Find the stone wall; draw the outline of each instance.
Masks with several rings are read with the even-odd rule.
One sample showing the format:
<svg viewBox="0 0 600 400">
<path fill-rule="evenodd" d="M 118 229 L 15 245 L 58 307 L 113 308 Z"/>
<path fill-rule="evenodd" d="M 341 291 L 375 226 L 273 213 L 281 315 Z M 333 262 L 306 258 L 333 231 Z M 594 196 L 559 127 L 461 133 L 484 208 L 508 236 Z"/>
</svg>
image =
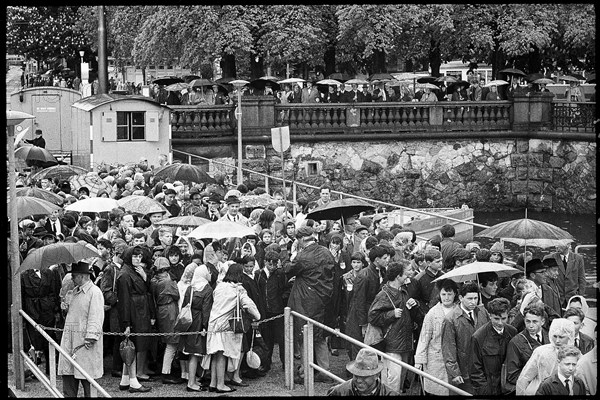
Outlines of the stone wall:
<svg viewBox="0 0 600 400">
<path fill-rule="evenodd" d="M 466 140 L 381 142 L 348 142 L 293 143 L 291 149 L 286 152 L 286 178 L 291 179 L 293 170 L 294 180 L 318 186 L 327 182 L 336 190 L 413 208 L 426 207 L 458 207 L 465 204 L 479 211 L 500 211 L 527 208 L 538 210 L 571 213 L 596 213 L 596 172 L 595 143 L 544 139 L 503 139 L 474 141 Z M 266 159 L 244 160 L 244 167 L 275 176 L 281 176 L 281 159 L 268 145 Z M 317 190 L 299 188 L 297 197 L 318 198 Z M 255 174 L 248 179 L 264 187 L 264 178 Z M 235 171 L 212 164 L 212 169 L 235 175 Z M 307 162 L 317 169 L 317 175 L 307 176 Z M 279 182 L 271 180 L 270 191 L 281 186 Z M 214 160 L 235 164 L 235 159 L 223 158 Z"/>
</svg>

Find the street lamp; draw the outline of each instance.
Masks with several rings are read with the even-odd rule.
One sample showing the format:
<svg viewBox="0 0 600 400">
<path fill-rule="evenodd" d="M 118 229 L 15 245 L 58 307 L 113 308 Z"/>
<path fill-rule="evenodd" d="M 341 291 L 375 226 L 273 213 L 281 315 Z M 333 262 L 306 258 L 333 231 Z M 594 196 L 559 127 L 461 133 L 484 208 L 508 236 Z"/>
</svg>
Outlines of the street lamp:
<svg viewBox="0 0 600 400">
<path fill-rule="evenodd" d="M 234 80 L 228 83 L 234 86 L 237 90 L 238 105 L 235 111 L 235 115 L 237 120 L 238 132 L 237 145 L 238 143 L 238 158 L 237 181 L 237 185 L 241 184 L 243 180 L 242 169 L 242 118 L 241 95 L 242 87 L 246 85 L 251 82 L 244 80 Z"/>
<path fill-rule="evenodd" d="M 18 222 L 16 199 L 16 175 L 15 171 L 14 138 L 15 126 L 26 120 L 36 118 L 32 115 L 18 111 L 7 110 L 6 114 L 8 153 L 9 163 L 8 172 L 10 203 L 9 209 L 10 227 L 10 263 L 12 302 L 11 312 L 12 332 L 12 349 L 15 377 L 16 388 L 20 390 L 24 390 L 24 371 L 23 364 L 20 353 L 23 347 L 22 340 L 22 326 L 21 317 L 19 311 L 21 308 L 21 286 L 20 277 L 18 273 L 19 263 Z"/>
<path fill-rule="evenodd" d="M 84 50 L 80 50 L 79 52 L 80 58 L 80 73 L 79 77 L 81 81 L 81 86 L 83 83 L 83 68 L 84 60 L 83 58 L 85 54 L 85 52 Z"/>
</svg>

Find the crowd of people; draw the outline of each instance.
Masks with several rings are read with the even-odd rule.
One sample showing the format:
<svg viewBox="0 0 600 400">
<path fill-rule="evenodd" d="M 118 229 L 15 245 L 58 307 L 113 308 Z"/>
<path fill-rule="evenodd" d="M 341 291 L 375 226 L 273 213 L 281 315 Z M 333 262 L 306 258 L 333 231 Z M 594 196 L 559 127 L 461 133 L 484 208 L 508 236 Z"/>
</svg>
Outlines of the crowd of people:
<svg viewBox="0 0 600 400">
<path fill-rule="evenodd" d="M 564 243 L 541 259 L 528 252 L 518 256 L 514 275 L 502 279 L 492 272 L 478 274 L 476 281 L 460 282 L 442 278 L 445 273 L 475 261 L 507 263 L 501 243 L 486 248 L 476 241 L 464 245 L 454 240 L 454 227 L 445 224 L 434 238 L 418 241 L 415 232 L 392 222 L 385 213 L 348 215 L 338 220 L 313 220 L 306 215 L 331 201 L 331 187 L 321 186 L 318 198 L 286 203 L 282 193 L 274 193 L 274 204 L 241 208 L 244 196 L 265 194 L 265 189 L 250 183 L 231 187 L 203 185 L 156 179 L 145 158 L 133 166 L 101 166 L 97 174 L 111 189 L 98 191 L 95 196 L 119 199 L 133 195 L 147 196 L 162 204 L 166 210 L 142 215 L 118 207 L 107 213 L 80 213 L 63 209 L 48 215 L 35 215 L 19 222 L 19 247 L 22 259 L 41 247 L 58 242 L 86 242 L 96 247 L 100 255 L 74 263 L 22 271 L 23 309 L 41 326 L 63 328 L 53 333 L 68 352 L 86 353 L 86 366 L 94 379 L 104 375 L 104 358 L 110 359 L 112 376 L 120 379 L 119 389 L 137 394 L 152 390 L 143 383 L 159 380 L 164 384 L 185 385 L 185 390 L 227 393 L 250 385 L 249 380 L 263 378 L 272 368 L 275 343 L 284 368 L 284 329 L 282 313 L 288 307 L 474 395 L 563 394 L 567 378 L 569 394 L 596 394 L 596 327 L 586 314 L 584 260 Z M 332 386 L 331 395 L 364 394 L 400 394 L 417 384 L 415 374 L 321 329 L 315 329 L 314 346 L 316 364 L 330 371 L 330 357 L 348 353 L 347 383 Z M 212 221 L 227 221 L 251 228 L 255 233 L 242 238 L 196 239 L 189 235 L 193 226 L 161 226 L 160 221 L 166 217 L 197 216 Z M 63 196 L 65 205 L 90 198 L 90 190 L 56 178 L 30 183 Z M 59 369 L 66 395 L 75 396 L 80 381 L 87 396 L 90 384 L 60 356 Z M 302 322 L 294 322 L 294 382 L 304 383 Z M 48 374 L 48 347 L 37 331 L 27 324 L 24 346 L 43 352 Z M 230 321 L 239 304 L 244 309 L 251 326 L 244 332 L 234 331 Z M 424 378 L 422 387 L 425 394 L 452 395 L 450 389 Z M 192 311 L 189 329 L 176 330 L 178 315 L 188 304 Z M 124 357 L 120 347 L 126 336 L 135 344 L 134 358 Z M 316 371 L 314 381 L 334 384 L 331 377 Z M 379 329 L 384 339 L 371 342 L 371 331 Z M 248 355 L 251 348 L 260 358 L 260 367 Z M 115 333 L 104 337 L 89 326 Z M 83 304 L 92 304 L 94 312 L 82 311 Z M 75 334 L 82 329 L 86 337 Z"/>
</svg>

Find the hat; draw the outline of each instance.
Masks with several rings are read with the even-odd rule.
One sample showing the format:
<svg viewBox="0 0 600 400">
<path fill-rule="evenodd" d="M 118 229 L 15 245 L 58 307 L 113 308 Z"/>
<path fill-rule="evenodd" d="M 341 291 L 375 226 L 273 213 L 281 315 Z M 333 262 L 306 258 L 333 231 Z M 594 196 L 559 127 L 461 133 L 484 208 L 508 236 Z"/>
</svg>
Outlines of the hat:
<svg viewBox="0 0 600 400">
<path fill-rule="evenodd" d="M 368 228 L 366 226 L 362 225 L 358 225 L 355 230 L 355 233 L 357 233 L 361 231 L 366 230 L 368 231 Z"/>
<path fill-rule="evenodd" d="M 547 267 L 539 258 L 535 258 L 528 261 L 525 266 L 525 269 L 528 274 L 531 273 L 536 272 L 547 269 Z"/>
<path fill-rule="evenodd" d="M 240 199 L 236 196 L 230 196 L 226 198 L 226 203 L 227 205 L 234 204 L 239 204 L 241 203 Z M 210 199 L 209 200 L 210 202 Z"/>
<path fill-rule="evenodd" d="M 167 195 L 176 195 L 177 193 L 174 189 L 170 188 L 164 191 L 164 193 L 165 197 Z"/>
<path fill-rule="evenodd" d="M 155 261 L 153 265 L 158 270 L 166 269 L 170 268 L 170 263 L 168 259 L 164 257 L 158 257 Z"/>
<path fill-rule="evenodd" d="M 385 218 L 388 218 L 388 215 L 383 213 L 378 213 L 380 214 L 375 214 L 373 217 L 372 222 L 375 223 Z"/>
<path fill-rule="evenodd" d="M 305 237 L 311 236 L 314 232 L 313 228 L 305 225 L 305 226 L 300 227 L 296 232 L 296 238 L 299 239 Z"/>
<path fill-rule="evenodd" d="M 490 251 L 492 253 L 496 252 L 501 253 L 503 254 L 504 250 L 502 245 L 500 242 L 496 242 L 491 246 Z"/>
<path fill-rule="evenodd" d="M 221 198 L 219 194 L 214 192 L 209 195 L 208 202 L 220 203 L 221 202 Z"/>
<path fill-rule="evenodd" d="M 37 237 L 41 237 L 45 235 L 47 232 L 47 230 L 43 227 L 36 227 L 33 232 L 33 236 Z"/>
<path fill-rule="evenodd" d="M 164 183 L 162 189 L 173 189 L 174 191 L 175 186 L 171 183 Z"/>
<path fill-rule="evenodd" d="M 53 233 L 47 232 L 40 237 L 41 240 L 46 240 L 44 239 L 50 238 L 56 241 L 57 239 L 57 238 Z"/>
<path fill-rule="evenodd" d="M 381 372 L 383 368 L 383 362 L 378 360 L 378 355 L 366 348 L 362 348 L 358 353 L 354 361 L 349 362 L 346 366 L 347 370 L 354 375 L 359 376 L 370 376 L 375 375 Z"/>
<path fill-rule="evenodd" d="M 226 200 L 231 196 L 233 196 L 238 198 L 242 195 L 240 191 L 236 189 L 231 189 L 233 190 L 230 190 L 225 194 L 224 199 Z"/>
<path fill-rule="evenodd" d="M 19 223 L 19 227 L 23 229 L 28 228 L 34 229 L 35 227 L 35 222 L 29 219 L 25 219 Z"/>
<path fill-rule="evenodd" d="M 78 261 L 80 262 L 74 263 L 72 265 L 71 274 L 79 273 L 84 274 L 91 274 L 94 272 L 89 268 L 89 264 L 82 261 Z"/>
<path fill-rule="evenodd" d="M 480 244 L 476 242 L 470 242 L 465 245 L 465 249 L 466 249 L 472 252 L 472 251 L 481 249 Z"/>
<path fill-rule="evenodd" d="M 174 181 L 173 184 L 174 187 L 183 186 L 183 183 L 180 181 Z"/>
<path fill-rule="evenodd" d="M 542 261 L 542 262 L 546 267 L 547 268 L 558 267 L 558 264 L 556 260 L 552 255 L 548 255 L 547 257 L 546 255 Z"/>
</svg>

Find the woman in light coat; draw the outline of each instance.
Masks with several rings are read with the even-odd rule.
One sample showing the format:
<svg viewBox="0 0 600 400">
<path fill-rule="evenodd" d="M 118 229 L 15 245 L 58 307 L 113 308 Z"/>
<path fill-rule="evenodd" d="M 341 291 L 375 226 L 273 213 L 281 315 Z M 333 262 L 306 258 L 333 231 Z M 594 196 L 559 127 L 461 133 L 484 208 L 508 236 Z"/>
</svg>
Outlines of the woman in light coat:
<svg viewBox="0 0 600 400">
<path fill-rule="evenodd" d="M 443 381 L 448 382 L 448 377 L 442 352 L 442 323 L 446 315 L 450 313 L 457 306 L 458 294 L 458 287 L 456 283 L 450 279 L 446 279 L 438 282 L 440 302 L 430 309 L 424 319 L 415 354 L 415 367 L 421 369 L 425 372 Z M 434 382 L 428 379 L 423 379 L 423 389 L 426 394 L 445 396 L 449 395 L 449 389 Z"/>
<path fill-rule="evenodd" d="M 530 358 L 524 366 L 516 383 L 516 395 L 535 395 L 540 383 L 557 371 L 558 362 L 558 358 L 557 354 L 559 349 L 574 343 L 575 327 L 572 321 L 562 318 L 558 318 L 552 321 L 549 331 L 549 338 L 551 343 L 543 345 L 535 348 Z"/>
<path fill-rule="evenodd" d="M 259 320 L 261 316 L 256 305 L 250 298 L 242 285 L 243 273 L 243 267 L 239 264 L 231 264 L 222 282 L 218 283 L 213 294 L 213 304 L 208 325 L 207 342 L 207 354 L 212 355 L 211 364 L 211 379 L 209 390 L 224 393 L 235 391 L 225 385 L 225 371 L 234 373 L 230 384 L 240 386 L 239 369 L 240 365 L 243 333 L 234 333 L 230 326 L 229 319 L 233 317 L 234 311 L 237 305 L 237 297 L 239 296 L 240 305 L 251 315 L 254 320 Z"/>
</svg>

